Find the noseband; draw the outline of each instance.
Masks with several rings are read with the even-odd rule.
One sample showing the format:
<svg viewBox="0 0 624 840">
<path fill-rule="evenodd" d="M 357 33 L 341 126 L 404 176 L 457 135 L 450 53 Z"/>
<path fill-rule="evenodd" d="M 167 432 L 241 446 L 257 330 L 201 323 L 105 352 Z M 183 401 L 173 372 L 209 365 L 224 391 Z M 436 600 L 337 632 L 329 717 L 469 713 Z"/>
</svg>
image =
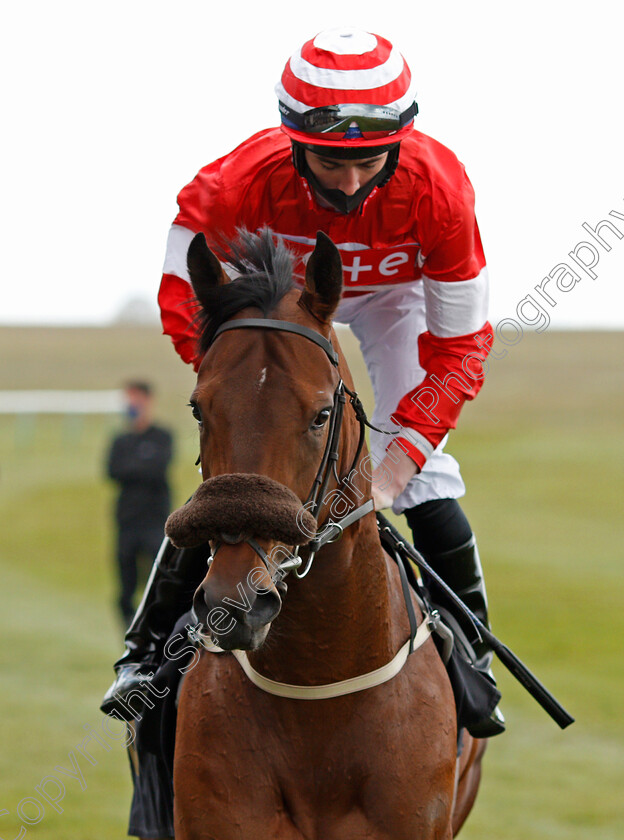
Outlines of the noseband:
<svg viewBox="0 0 624 840">
<path fill-rule="evenodd" d="M 365 439 L 365 425 L 374 428 L 368 421 L 362 404 L 356 392 L 352 391 L 339 379 L 334 394 L 327 441 L 320 465 L 304 506 L 318 522 L 318 516 L 324 504 L 327 487 L 332 473 L 340 489 L 347 479 L 340 479 L 337 471 L 340 437 L 347 394 L 360 424 L 360 434 L 356 453 L 346 477 L 350 476 L 360 457 Z M 308 544 L 310 551 L 304 571 L 299 571 L 303 561 L 299 556 L 300 546 L 296 546 L 292 555 L 278 565 L 278 573 L 283 577 L 291 571 L 299 578 L 305 577 L 310 570 L 316 553 L 326 544 L 340 538 L 344 529 L 375 509 L 371 499 L 336 522 L 331 521 L 325 524 Z M 330 340 L 304 325 L 274 319 L 254 318 L 245 318 L 226 321 L 215 332 L 213 341 L 224 332 L 237 329 L 256 328 L 296 334 L 314 343 L 323 350 L 334 368 L 338 367 L 339 357 Z M 271 568 L 267 555 L 254 539 L 245 540 L 260 557 L 267 568 Z"/>
</svg>

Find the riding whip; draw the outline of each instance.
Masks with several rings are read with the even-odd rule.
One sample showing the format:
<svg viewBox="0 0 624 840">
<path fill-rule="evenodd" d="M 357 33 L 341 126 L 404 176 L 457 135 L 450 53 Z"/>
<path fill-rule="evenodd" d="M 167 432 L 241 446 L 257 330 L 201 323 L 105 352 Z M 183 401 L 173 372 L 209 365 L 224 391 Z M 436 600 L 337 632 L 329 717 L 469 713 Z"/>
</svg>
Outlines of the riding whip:
<svg viewBox="0 0 624 840">
<path fill-rule="evenodd" d="M 431 567 L 420 553 L 404 539 L 398 530 L 381 513 L 377 512 L 377 518 L 380 529 L 390 535 L 397 545 L 422 571 L 426 572 L 444 592 L 472 622 L 484 641 L 489 645 L 497 657 L 558 725 L 563 729 L 573 723 L 574 719 L 519 658 L 490 631 Z"/>
</svg>

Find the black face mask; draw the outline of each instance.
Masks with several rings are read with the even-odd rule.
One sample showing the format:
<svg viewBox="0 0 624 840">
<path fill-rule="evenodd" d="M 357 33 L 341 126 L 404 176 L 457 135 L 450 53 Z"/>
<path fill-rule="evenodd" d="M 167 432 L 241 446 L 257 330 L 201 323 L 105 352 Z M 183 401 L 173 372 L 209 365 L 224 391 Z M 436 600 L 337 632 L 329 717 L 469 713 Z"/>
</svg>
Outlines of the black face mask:
<svg viewBox="0 0 624 840">
<path fill-rule="evenodd" d="M 305 158 L 305 148 L 297 143 L 293 143 L 293 161 L 295 168 L 307 181 L 314 192 L 326 201 L 340 213 L 348 214 L 363 204 L 365 200 L 373 191 L 376 187 L 385 185 L 394 173 L 398 164 L 399 152 L 399 143 L 388 151 L 388 157 L 384 166 L 371 180 L 351 196 L 338 189 L 330 189 L 323 187 L 310 169 Z M 383 151 L 375 149 L 374 152 Z"/>
<path fill-rule="evenodd" d="M 330 189 L 323 187 L 307 165 L 306 166 L 306 171 L 304 176 L 315 192 L 337 210 L 341 213 L 347 214 L 359 207 L 378 185 L 387 178 L 385 166 L 366 184 L 358 189 L 354 194 L 349 195 L 338 189 Z"/>
</svg>

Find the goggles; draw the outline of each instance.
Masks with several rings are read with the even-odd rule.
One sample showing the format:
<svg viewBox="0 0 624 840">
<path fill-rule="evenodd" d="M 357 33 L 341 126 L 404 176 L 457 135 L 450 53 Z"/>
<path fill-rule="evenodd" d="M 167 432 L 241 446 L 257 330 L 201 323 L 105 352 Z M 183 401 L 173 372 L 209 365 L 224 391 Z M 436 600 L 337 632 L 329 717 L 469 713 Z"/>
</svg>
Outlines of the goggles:
<svg viewBox="0 0 624 840">
<path fill-rule="evenodd" d="M 329 106 L 313 109 L 301 114 L 280 102 L 279 106 L 283 122 L 288 126 L 306 134 L 341 135 L 341 139 L 358 138 L 369 140 L 390 136 L 409 124 L 419 112 L 416 101 L 404 112 L 390 106 L 382 106 L 363 104 L 346 104 Z"/>
</svg>

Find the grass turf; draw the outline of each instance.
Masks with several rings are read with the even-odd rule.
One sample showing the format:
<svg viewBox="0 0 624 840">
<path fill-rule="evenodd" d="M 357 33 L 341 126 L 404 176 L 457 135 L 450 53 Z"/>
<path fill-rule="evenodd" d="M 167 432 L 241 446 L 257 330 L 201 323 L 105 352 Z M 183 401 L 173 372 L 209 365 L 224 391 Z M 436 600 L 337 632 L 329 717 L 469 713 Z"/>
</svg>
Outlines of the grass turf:
<svg viewBox="0 0 624 840">
<path fill-rule="evenodd" d="M 489 744 L 480 798 L 461 836 L 468 840 L 584 840 L 589 835 L 606 840 L 623 837 L 624 729 L 620 706 L 624 686 L 622 588 L 623 543 L 621 517 L 624 453 L 620 430 L 623 402 L 622 333 L 549 333 L 527 336 L 503 358 L 493 361 L 482 395 L 467 407 L 447 449 L 459 459 L 469 492 L 462 503 L 478 536 L 488 583 L 494 629 L 578 719 L 563 733 L 500 665 L 495 669 L 503 691 L 509 732 Z M 114 491 L 102 478 L 103 451 L 117 420 L 108 418 L 16 417 L 0 415 L 0 515 L 0 568 L 4 603 L 0 613 L 2 689 L 0 704 L 0 837 L 17 837 L 21 825 L 40 840 L 124 837 L 130 790 L 127 762 L 122 746 L 103 730 L 98 703 L 112 676 L 111 663 L 121 650 L 121 636 L 113 610 L 112 535 L 109 516 Z M 181 503 L 196 486 L 196 431 L 185 404 L 194 379 L 162 337 L 151 329 L 1 329 L 1 388 L 110 388 L 133 376 L 151 377 L 159 389 L 160 415 L 178 434 L 173 475 L 175 503 Z M 370 392 L 350 334 L 343 337 L 365 403 L 372 407 Z M 44 798 L 61 796 L 50 775 L 64 780 L 65 794 L 56 807 Z M 100 739 L 84 742 L 94 728 Z"/>
</svg>

